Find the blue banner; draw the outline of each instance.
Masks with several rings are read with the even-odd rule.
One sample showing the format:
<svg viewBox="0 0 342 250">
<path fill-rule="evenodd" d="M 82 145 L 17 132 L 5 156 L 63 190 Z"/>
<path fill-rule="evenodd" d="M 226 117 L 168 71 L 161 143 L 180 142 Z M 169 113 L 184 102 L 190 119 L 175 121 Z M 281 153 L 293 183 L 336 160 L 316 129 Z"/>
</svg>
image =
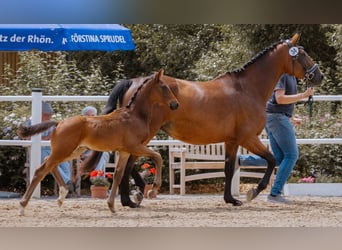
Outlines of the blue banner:
<svg viewBox="0 0 342 250">
<path fill-rule="evenodd" d="M 134 50 L 135 47 L 131 33 L 129 29 L 117 24 L 0 24 L 0 51 L 19 51 L 30 50 L 53 51 L 77 51 L 88 50 L 104 51 L 127 50 Z"/>
</svg>

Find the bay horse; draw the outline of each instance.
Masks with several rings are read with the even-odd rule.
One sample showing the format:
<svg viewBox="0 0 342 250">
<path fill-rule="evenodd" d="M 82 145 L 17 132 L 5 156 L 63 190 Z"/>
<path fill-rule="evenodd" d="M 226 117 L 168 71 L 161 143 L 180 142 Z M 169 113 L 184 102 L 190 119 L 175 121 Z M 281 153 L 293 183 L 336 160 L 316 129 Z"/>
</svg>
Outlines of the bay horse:
<svg viewBox="0 0 342 250">
<path fill-rule="evenodd" d="M 296 33 L 291 39 L 280 41 L 268 47 L 259 53 L 241 68 L 237 70 L 223 74 L 209 81 L 190 81 L 163 75 L 160 80 L 168 85 L 179 101 L 180 107 L 174 113 L 162 106 L 153 106 L 152 119 L 150 125 L 150 140 L 161 129 L 174 138 L 192 144 L 206 144 L 224 142 L 225 146 L 225 164 L 224 168 L 225 176 L 224 201 L 237 206 L 242 205 L 242 202 L 234 198 L 231 193 L 231 182 L 234 172 L 234 164 L 239 145 L 243 147 L 249 151 L 267 160 L 268 166 L 263 177 L 256 188 L 249 189 L 246 200 L 250 201 L 266 188 L 275 165 L 275 160 L 271 152 L 263 145 L 258 136 L 264 128 L 266 121 L 266 114 L 265 109 L 267 101 L 271 95 L 278 80 L 282 74 L 287 73 L 305 81 L 312 86 L 322 83 L 323 76 L 317 65 L 302 47 L 298 45 L 300 34 Z M 103 113 L 108 113 L 115 109 L 119 100 L 119 105 L 125 105 L 135 91 L 146 78 L 141 77 L 133 79 L 129 84 L 122 82 L 115 86 L 109 98 Z M 139 177 L 133 167 L 135 161 L 137 157 L 132 155 L 128 160 L 126 170 L 120 186 L 122 206 L 136 207 L 135 203 L 130 200 L 128 193 L 128 174 L 133 173 L 137 179 Z M 89 159 L 96 159 L 102 152 L 93 152 Z"/>
<path fill-rule="evenodd" d="M 178 102 L 168 86 L 161 82 L 160 79 L 163 74 L 163 69 L 152 76 L 146 78 L 140 86 L 135 91 L 127 105 L 106 115 L 92 116 L 76 116 L 68 118 L 59 122 L 55 121 L 48 121 L 30 126 L 21 126 L 18 130 L 18 135 L 22 138 L 26 138 L 44 131 L 51 127 L 56 126 L 52 134 L 51 141 L 51 153 L 36 170 L 30 184 L 20 202 L 21 209 L 20 213 L 24 215 L 24 210 L 37 184 L 51 171 L 52 171 L 60 188 L 59 196 L 57 200 L 60 207 L 61 206 L 67 193 L 65 185 L 58 172 L 56 170 L 59 163 L 76 158 L 83 152 L 88 149 L 103 151 L 119 151 L 119 159 L 127 159 L 130 155 L 150 157 L 155 163 L 157 172 L 155 176 L 154 183 L 151 195 L 156 194 L 161 184 L 161 174 L 162 160 L 161 155 L 145 146 L 150 139 L 150 124 L 152 107 L 156 105 L 167 109 L 174 110 L 178 109 Z M 111 192 L 108 205 L 114 213 L 114 196 L 123 175 L 126 164 L 122 164 L 118 164 L 115 170 Z"/>
</svg>

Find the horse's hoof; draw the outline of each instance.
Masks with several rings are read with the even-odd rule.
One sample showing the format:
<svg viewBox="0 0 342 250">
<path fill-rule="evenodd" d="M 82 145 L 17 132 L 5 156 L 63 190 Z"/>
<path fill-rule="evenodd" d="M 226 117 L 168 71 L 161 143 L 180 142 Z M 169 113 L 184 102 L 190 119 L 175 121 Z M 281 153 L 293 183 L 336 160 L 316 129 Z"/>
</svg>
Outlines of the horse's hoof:
<svg viewBox="0 0 342 250">
<path fill-rule="evenodd" d="M 156 196 L 153 191 L 154 190 L 149 190 L 147 193 L 147 198 L 150 199 L 157 197 Z"/>
<path fill-rule="evenodd" d="M 234 200 L 234 202 L 232 202 L 232 205 L 235 206 L 241 206 L 244 204 L 239 200 Z"/>
<path fill-rule="evenodd" d="M 234 206 L 240 206 L 244 204 L 239 200 L 235 199 L 231 198 L 233 199 L 224 199 L 226 203 L 230 203 Z"/>
<path fill-rule="evenodd" d="M 134 201 L 137 205 L 138 206 L 140 205 L 144 197 L 142 192 L 139 191 L 137 192 L 133 195 L 133 199 Z"/>
<path fill-rule="evenodd" d="M 139 207 L 139 205 L 131 201 L 127 201 L 127 202 L 122 203 L 122 206 L 127 206 L 131 208 L 135 208 Z"/>
<path fill-rule="evenodd" d="M 24 207 L 22 206 L 20 206 L 19 213 L 20 216 L 24 216 Z"/>
<path fill-rule="evenodd" d="M 108 207 L 111 212 L 114 213 L 115 213 L 114 204 L 109 202 L 107 202 Z"/>
<path fill-rule="evenodd" d="M 257 189 L 253 188 L 251 189 L 247 192 L 246 197 L 247 201 L 249 202 L 258 196 L 259 192 L 258 193 Z"/>
<path fill-rule="evenodd" d="M 63 200 L 61 199 L 57 199 L 57 203 L 59 207 L 61 207 L 63 203 Z"/>
</svg>

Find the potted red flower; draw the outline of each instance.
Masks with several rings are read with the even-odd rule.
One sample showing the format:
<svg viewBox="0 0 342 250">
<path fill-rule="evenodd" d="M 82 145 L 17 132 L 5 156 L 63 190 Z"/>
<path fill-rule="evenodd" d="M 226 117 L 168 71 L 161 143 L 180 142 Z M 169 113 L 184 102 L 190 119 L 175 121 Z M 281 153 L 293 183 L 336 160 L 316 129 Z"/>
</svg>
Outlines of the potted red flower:
<svg viewBox="0 0 342 250">
<path fill-rule="evenodd" d="M 109 179 L 112 179 L 112 175 L 108 173 L 105 174 L 104 171 L 100 170 L 95 170 L 90 173 L 90 181 L 92 184 L 90 188 L 91 190 L 91 194 L 92 198 L 101 198 L 103 199 L 107 197 L 107 192 L 110 185 L 110 183 Z"/>
<path fill-rule="evenodd" d="M 141 166 L 142 171 L 140 173 L 145 182 L 144 197 L 147 198 L 147 192 L 152 189 L 153 184 L 156 173 L 156 168 L 152 166 L 148 163 L 143 163 Z"/>
</svg>

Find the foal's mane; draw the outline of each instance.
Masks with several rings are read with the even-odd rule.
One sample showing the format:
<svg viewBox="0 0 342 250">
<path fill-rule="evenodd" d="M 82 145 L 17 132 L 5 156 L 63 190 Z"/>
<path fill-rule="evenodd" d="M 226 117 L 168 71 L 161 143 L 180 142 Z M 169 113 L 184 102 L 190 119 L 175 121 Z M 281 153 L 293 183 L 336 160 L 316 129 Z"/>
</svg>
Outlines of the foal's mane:
<svg viewBox="0 0 342 250">
<path fill-rule="evenodd" d="M 143 81 L 143 82 L 137 89 L 130 99 L 127 105 L 126 104 L 126 108 L 130 108 L 134 102 L 137 97 L 138 94 L 146 83 L 149 82 L 150 79 L 152 79 L 152 76 L 151 76 L 147 78 Z"/>
<path fill-rule="evenodd" d="M 272 50 L 278 46 L 276 45 L 278 45 L 284 42 L 284 40 L 282 40 L 280 41 L 275 43 L 267 47 L 263 50 L 261 51 L 249 61 L 244 65 L 241 68 L 226 72 L 226 74 L 238 73 L 242 72 L 247 69 L 246 68 L 254 63 L 260 58 L 265 55 L 268 51 Z"/>
</svg>

